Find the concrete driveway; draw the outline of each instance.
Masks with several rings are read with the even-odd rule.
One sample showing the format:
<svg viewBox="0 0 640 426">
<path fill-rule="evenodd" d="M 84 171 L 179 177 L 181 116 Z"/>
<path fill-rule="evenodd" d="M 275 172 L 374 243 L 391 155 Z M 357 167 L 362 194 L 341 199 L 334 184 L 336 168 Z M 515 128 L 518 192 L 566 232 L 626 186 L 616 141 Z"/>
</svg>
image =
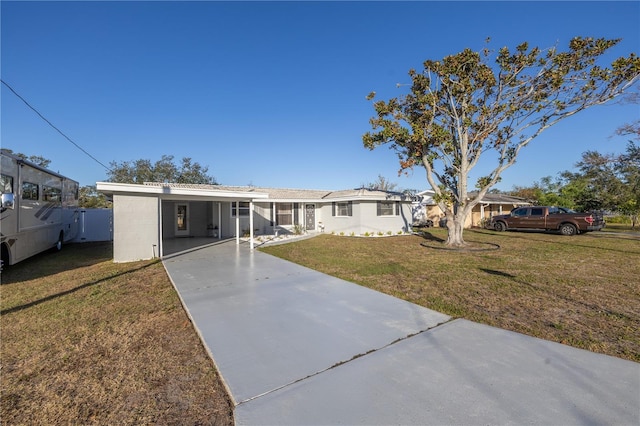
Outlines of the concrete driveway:
<svg viewBox="0 0 640 426">
<path fill-rule="evenodd" d="M 163 263 L 235 403 L 235 422 L 240 425 L 289 424 L 294 425 L 373 424 L 640 424 L 640 364 L 558 344 L 448 316 L 250 249 L 246 244 L 236 245 L 234 241 L 226 241 L 167 258 Z"/>
</svg>

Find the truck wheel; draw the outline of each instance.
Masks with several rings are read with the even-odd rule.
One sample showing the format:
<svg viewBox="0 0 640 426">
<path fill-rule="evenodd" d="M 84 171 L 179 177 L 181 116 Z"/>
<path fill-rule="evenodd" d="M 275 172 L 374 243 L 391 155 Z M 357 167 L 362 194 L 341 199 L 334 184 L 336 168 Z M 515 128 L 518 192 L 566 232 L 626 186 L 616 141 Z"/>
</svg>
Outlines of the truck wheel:
<svg viewBox="0 0 640 426">
<path fill-rule="evenodd" d="M 57 242 L 55 246 L 55 250 L 57 251 L 61 251 L 63 244 L 64 236 L 63 231 L 61 231 Z"/>
<path fill-rule="evenodd" d="M 6 245 L 4 243 L 0 245 L 0 271 L 1 271 L 9 265 L 10 258 L 9 255 L 9 250 Z"/>
<path fill-rule="evenodd" d="M 500 232 L 502 232 L 506 230 L 506 225 L 502 222 L 496 222 L 494 225 L 494 230 Z"/>
<path fill-rule="evenodd" d="M 560 233 L 563 235 L 571 236 L 577 234 L 577 230 L 575 226 L 571 224 L 562 224 L 560 228 Z"/>
</svg>

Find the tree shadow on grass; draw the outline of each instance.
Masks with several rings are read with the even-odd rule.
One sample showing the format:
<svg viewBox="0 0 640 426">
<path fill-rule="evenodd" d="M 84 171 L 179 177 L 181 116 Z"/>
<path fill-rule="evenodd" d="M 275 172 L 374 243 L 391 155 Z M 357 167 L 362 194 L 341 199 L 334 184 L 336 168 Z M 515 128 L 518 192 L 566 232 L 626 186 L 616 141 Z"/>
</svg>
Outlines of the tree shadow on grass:
<svg viewBox="0 0 640 426">
<path fill-rule="evenodd" d="M 501 238 L 519 239 L 527 241 L 531 241 L 526 235 L 533 234 L 549 235 L 550 239 L 536 239 L 537 242 L 544 242 L 573 247 L 581 247 L 591 249 L 616 252 L 629 253 L 640 253 L 640 252 L 624 248 L 618 249 L 606 247 L 599 247 L 592 244 L 580 243 L 583 237 L 592 237 L 605 239 L 627 240 L 627 241 L 639 239 L 632 236 L 610 234 L 592 233 L 570 236 L 566 236 L 552 232 L 543 232 L 545 233 L 526 231 L 511 231 L 498 233 L 495 231 L 473 230 L 480 234 L 499 236 Z"/>
<path fill-rule="evenodd" d="M 60 252 L 49 250 L 42 252 L 11 266 L 5 266 L 2 272 L 0 281 L 2 285 L 15 284 L 37 279 L 73 269 L 97 264 L 113 258 L 112 242 L 88 242 L 86 243 L 75 243 L 64 245 Z"/>
<path fill-rule="evenodd" d="M 116 273 L 100 279 L 91 282 L 85 283 L 71 289 L 54 294 L 20 305 L 5 309 L 0 311 L 0 315 L 4 315 L 22 310 L 62 297 L 91 286 L 125 275 L 139 271 L 155 264 L 154 262 L 133 269 Z"/>
<path fill-rule="evenodd" d="M 420 245 L 424 247 L 439 250 L 444 250 L 456 252 L 486 251 L 497 250 L 502 248 L 497 244 L 486 242 L 470 241 L 466 241 L 467 245 L 463 247 L 450 247 L 445 244 L 445 239 L 438 236 L 434 235 L 427 231 L 420 231 L 419 234 L 424 240 Z"/>
<path fill-rule="evenodd" d="M 419 231 L 418 233 L 421 237 L 427 241 L 432 242 L 444 243 L 446 240 L 431 233 L 427 231 Z"/>
<path fill-rule="evenodd" d="M 483 268 L 479 268 L 481 272 L 482 271 L 488 274 L 493 275 L 509 278 L 513 279 L 517 278 L 516 276 L 508 273 L 496 270 Z"/>
</svg>

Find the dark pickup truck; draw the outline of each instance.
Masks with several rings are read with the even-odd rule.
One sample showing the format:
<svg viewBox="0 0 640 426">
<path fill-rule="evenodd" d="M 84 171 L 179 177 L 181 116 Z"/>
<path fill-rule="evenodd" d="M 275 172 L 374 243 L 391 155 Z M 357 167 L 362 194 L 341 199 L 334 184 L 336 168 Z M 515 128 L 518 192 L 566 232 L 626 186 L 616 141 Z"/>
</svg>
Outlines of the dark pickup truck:
<svg viewBox="0 0 640 426">
<path fill-rule="evenodd" d="M 597 213 L 580 213 L 564 207 L 542 206 L 528 206 L 516 208 L 507 215 L 503 215 L 493 216 L 489 226 L 497 231 L 514 230 L 534 230 L 547 231 L 556 230 L 565 235 L 573 235 L 586 232 L 600 230 L 605 226 L 603 216 Z"/>
</svg>

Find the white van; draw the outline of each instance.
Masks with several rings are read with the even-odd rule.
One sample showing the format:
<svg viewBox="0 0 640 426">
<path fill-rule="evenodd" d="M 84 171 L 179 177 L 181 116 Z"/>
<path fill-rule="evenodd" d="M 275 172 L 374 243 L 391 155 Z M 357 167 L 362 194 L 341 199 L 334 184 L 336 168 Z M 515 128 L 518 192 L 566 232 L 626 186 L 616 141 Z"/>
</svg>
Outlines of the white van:
<svg viewBox="0 0 640 426">
<path fill-rule="evenodd" d="M 77 182 L 16 156 L 6 150 L 1 150 L 0 177 L 0 189 L 2 193 L 0 220 L 0 246 L 2 265 L 12 265 L 33 255 L 52 248 L 60 250 L 63 244 L 75 238 L 78 231 L 79 210 L 78 206 L 79 186 Z"/>
</svg>

